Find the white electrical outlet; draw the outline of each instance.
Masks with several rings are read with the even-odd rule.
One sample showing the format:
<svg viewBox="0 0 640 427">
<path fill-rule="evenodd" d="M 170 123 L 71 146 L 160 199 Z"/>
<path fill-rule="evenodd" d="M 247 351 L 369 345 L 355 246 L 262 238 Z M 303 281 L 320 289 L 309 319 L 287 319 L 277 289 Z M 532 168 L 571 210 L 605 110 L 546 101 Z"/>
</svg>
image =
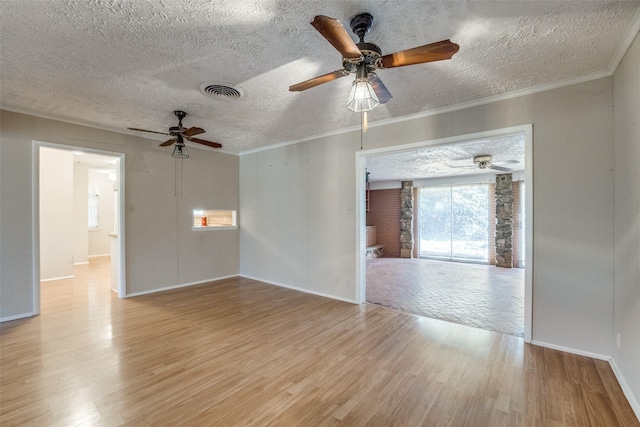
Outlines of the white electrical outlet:
<svg viewBox="0 0 640 427">
<path fill-rule="evenodd" d="M 620 331 L 617 331 L 616 342 L 618 350 L 619 349 L 621 348 L 621 335 Z"/>
</svg>

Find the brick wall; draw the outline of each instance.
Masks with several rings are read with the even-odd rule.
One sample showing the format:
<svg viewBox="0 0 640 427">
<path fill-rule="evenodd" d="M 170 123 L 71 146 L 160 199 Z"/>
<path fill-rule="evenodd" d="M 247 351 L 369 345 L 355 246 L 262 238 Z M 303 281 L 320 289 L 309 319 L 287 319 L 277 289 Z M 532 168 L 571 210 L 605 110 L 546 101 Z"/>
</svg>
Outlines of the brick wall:
<svg viewBox="0 0 640 427">
<path fill-rule="evenodd" d="M 400 257 L 400 188 L 396 189 L 374 190 L 369 191 L 369 212 L 367 212 L 367 219 L 366 224 L 370 226 L 377 226 L 377 244 L 385 246 L 384 251 L 384 257 Z"/>
</svg>

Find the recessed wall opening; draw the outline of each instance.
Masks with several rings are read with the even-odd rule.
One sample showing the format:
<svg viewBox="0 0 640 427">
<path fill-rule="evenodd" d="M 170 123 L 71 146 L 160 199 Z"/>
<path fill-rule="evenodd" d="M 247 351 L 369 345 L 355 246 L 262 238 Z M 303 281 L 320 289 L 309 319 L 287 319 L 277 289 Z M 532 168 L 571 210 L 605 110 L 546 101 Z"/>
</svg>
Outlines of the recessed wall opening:
<svg viewBox="0 0 640 427">
<path fill-rule="evenodd" d="M 192 227 L 194 230 L 209 229 L 232 228 L 237 228 L 237 214 L 236 210 L 204 209 L 194 209 L 192 219 L 193 220 Z"/>
</svg>

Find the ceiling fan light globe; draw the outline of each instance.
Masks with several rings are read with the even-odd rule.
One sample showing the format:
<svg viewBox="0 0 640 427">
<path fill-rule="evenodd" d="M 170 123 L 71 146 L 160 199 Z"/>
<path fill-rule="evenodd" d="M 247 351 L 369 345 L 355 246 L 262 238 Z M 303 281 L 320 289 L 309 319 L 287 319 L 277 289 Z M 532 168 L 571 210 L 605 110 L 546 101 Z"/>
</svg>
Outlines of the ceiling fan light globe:
<svg viewBox="0 0 640 427">
<path fill-rule="evenodd" d="M 362 112 L 369 111 L 376 107 L 380 103 L 371 84 L 368 79 L 357 79 L 353 84 L 347 104 L 347 108 L 356 112 Z"/>
<path fill-rule="evenodd" d="M 173 158 L 177 158 L 182 159 L 189 158 L 189 154 L 187 150 L 185 145 L 183 144 L 176 143 L 172 155 Z"/>
</svg>

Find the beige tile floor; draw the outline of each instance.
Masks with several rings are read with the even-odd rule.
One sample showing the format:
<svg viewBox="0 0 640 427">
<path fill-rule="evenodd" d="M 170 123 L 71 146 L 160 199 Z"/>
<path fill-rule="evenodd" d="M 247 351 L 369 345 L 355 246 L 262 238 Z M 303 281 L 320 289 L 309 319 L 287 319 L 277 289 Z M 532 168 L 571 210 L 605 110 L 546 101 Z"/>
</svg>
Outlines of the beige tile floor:
<svg viewBox="0 0 640 427">
<path fill-rule="evenodd" d="M 524 269 L 506 269 L 488 265 L 471 264 L 420 259 L 376 258 L 367 260 L 367 302 L 400 310 L 414 314 L 521 337 L 524 333 Z"/>
</svg>

